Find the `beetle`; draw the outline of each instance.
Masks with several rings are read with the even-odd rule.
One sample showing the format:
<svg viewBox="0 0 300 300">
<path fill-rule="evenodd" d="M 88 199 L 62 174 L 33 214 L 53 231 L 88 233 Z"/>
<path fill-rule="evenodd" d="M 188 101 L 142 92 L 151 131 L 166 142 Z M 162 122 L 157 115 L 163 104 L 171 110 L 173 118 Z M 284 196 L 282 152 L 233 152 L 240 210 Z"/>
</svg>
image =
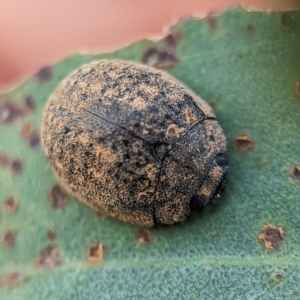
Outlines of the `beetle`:
<svg viewBox="0 0 300 300">
<path fill-rule="evenodd" d="M 226 138 L 210 106 L 203 100 L 180 82 L 163 72 L 144 65 L 118 60 L 100 60 L 82 66 L 64 79 L 50 96 L 45 105 L 42 118 L 41 137 L 43 151 L 54 172 L 68 191 L 96 211 L 104 215 L 111 216 L 130 223 L 148 227 L 158 224 L 172 224 L 185 220 L 190 214 L 192 209 L 201 209 L 219 195 L 225 187 L 228 162 L 225 155 L 226 149 Z"/>
</svg>

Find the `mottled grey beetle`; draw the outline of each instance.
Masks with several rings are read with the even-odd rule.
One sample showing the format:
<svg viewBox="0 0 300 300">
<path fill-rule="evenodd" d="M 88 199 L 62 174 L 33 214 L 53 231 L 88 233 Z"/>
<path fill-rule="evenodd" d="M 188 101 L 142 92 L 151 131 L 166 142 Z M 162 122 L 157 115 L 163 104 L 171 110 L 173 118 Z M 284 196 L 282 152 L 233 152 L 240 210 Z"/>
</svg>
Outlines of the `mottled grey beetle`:
<svg viewBox="0 0 300 300">
<path fill-rule="evenodd" d="M 117 60 L 101 60 L 83 66 L 75 71 L 61 82 L 47 102 L 43 113 L 41 137 L 44 152 L 51 166 L 67 190 L 98 212 L 135 224 L 152 227 L 155 223 L 170 224 L 184 220 L 193 208 L 203 208 L 224 189 L 228 164 L 224 154 L 226 150 L 226 139 L 209 105 L 180 83 L 165 73 L 146 66 Z"/>
</svg>

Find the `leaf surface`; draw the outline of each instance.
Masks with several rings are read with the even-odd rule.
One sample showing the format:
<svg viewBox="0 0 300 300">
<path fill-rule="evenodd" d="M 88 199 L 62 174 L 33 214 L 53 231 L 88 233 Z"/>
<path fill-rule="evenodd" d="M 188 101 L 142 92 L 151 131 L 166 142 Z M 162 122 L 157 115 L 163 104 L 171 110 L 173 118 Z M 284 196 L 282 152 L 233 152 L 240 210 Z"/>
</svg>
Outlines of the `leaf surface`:
<svg viewBox="0 0 300 300">
<path fill-rule="evenodd" d="M 96 54 L 74 54 L 29 78 L 8 92 L 0 95 L 0 233 L 2 237 L 0 252 L 0 299 L 73 299 L 77 300 L 102 299 L 295 299 L 300 297 L 298 285 L 300 278 L 300 50 L 300 11 L 282 12 L 249 12 L 237 6 L 218 14 L 203 18 L 187 18 L 172 26 L 167 37 L 157 41 L 142 40 L 110 53 Z M 228 158 L 230 165 L 227 188 L 220 200 L 200 213 L 195 213 L 183 224 L 167 227 L 150 228 L 151 241 L 147 246 L 138 242 L 136 236 L 139 228 L 113 219 L 97 217 L 89 208 L 72 198 L 62 207 L 54 209 L 47 197 L 56 180 L 46 162 L 37 140 L 44 103 L 62 78 L 84 63 L 104 58 L 117 58 L 134 61 L 156 62 L 158 66 L 170 66 L 165 70 L 212 104 L 228 141 Z M 86 248 L 93 243 L 104 243 L 104 258 L 96 263 L 87 262 Z M 14 212 L 10 211 L 15 200 L 18 204 Z M 56 267 L 44 268 L 52 264 Z M 267 229 L 262 233 L 264 224 Z"/>
</svg>

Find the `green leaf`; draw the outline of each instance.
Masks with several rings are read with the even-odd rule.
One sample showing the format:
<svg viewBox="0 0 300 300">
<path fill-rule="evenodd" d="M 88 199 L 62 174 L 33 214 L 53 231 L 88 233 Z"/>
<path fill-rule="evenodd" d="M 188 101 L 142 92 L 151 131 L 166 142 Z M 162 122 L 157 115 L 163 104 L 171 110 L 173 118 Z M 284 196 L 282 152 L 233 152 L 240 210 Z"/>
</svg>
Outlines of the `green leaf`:
<svg viewBox="0 0 300 300">
<path fill-rule="evenodd" d="M 204 19 L 188 18 L 171 27 L 169 36 L 158 41 L 143 40 L 111 53 L 97 54 L 74 54 L 41 71 L 10 91 L 0 95 L 0 233 L 5 236 L 0 249 L 0 299 L 23 299 L 177 299 L 295 299 L 300 297 L 298 285 L 300 278 L 300 87 L 300 11 L 282 12 L 250 12 L 236 7 Z M 46 162 L 37 140 L 43 105 L 60 80 L 81 64 L 102 58 L 117 58 L 172 67 L 165 70 L 187 85 L 203 98 L 214 104 L 216 114 L 228 140 L 228 157 L 230 164 L 227 189 L 219 201 L 180 225 L 150 228 L 151 242 L 147 245 L 140 244 L 136 237 L 138 228 L 114 219 L 97 217 L 91 210 L 75 199 L 70 199 L 64 206 L 54 209 L 47 197 L 56 180 Z M 104 258 L 94 263 L 87 261 L 86 248 L 93 243 L 104 243 Z M 46 233 L 51 228 L 55 230 L 55 239 L 51 241 L 53 233 Z M 65 198 L 56 191 L 56 196 L 62 202 Z"/>
</svg>

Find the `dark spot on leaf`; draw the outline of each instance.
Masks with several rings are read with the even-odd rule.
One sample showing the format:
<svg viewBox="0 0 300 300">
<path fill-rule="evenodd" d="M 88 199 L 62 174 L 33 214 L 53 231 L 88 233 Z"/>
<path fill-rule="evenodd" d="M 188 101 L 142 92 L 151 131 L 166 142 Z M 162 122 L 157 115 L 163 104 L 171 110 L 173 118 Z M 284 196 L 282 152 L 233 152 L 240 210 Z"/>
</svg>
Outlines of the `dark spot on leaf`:
<svg viewBox="0 0 300 300">
<path fill-rule="evenodd" d="M 68 196 L 67 194 L 62 188 L 59 184 L 55 184 L 52 188 L 50 192 L 48 194 L 48 199 L 51 203 L 53 208 L 57 209 L 62 207 L 65 206 L 68 201 Z"/>
<path fill-rule="evenodd" d="M 17 158 L 16 158 L 12 160 L 11 164 L 11 168 L 13 172 L 13 173 L 17 174 L 21 172 L 23 168 L 23 165 L 21 160 Z"/>
<path fill-rule="evenodd" d="M 287 30 L 291 29 L 295 26 L 295 22 L 293 16 L 288 12 L 281 12 L 279 18 L 279 24 L 281 28 Z"/>
<path fill-rule="evenodd" d="M 20 107 L 22 106 L 10 102 L 6 102 L 0 106 L 0 124 L 10 124 L 14 122 L 16 120 L 21 117 L 25 114 L 23 107 Z"/>
<path fill-rule="evenodd" d="M 294 84 L 294 89 L 296 96 L 300 97 L 300 80 L 296 80 Z"/>
<path fill-rule="evenodd" d="M 102 243 L 98 243 L 90 245 L 89 245 L 86 251 L 87 260 L 90 262 L 96 262 L 102 259 L 104 252 L 104 248 Z"/>
<path fill-rule="evenodd" d="M 28 143 L 31 148 L 35 149 L 39 147 L 40 145 L 40 137 L 38 133 L 33 130 L 33 125 L 30 123 L 26 123 L 22 128 L 20 133 L 21 137 L 25 139 Z"/>
<path fill-rule="evenodd" d="M 35 261 L 35 265 L 39 267 L 48 268 L 52 268 L 62 264 L 62 261 L 59 255 L 59 249 L 57 245 L 48 245 L 47 247 L 40 251 L 40 252 L 36 258 Z"/>
<path fill-rule="evenodd" d="M 209 101 L 208 104 L 209 104 L 211 108 L 215 109 L 216 105 L 216 102 L 214 101 Z"/>
<path fill-rule="evenodd" d="M 30 277 L 26 276 L 19 271 L 10 271 L 0 276 L 0 286 L 3 287 L 13 287 L 21 283 L 27 282 L 30 279 L 28 278 Z"/>
<path fill-rule="evenodd" d="M 181 37 L 181 33 L 179 32 L 172 32 L 174 33 L 169 33 L 164 39 L 165 42 L 168 47 L 173 48 L 175 47 L 178 41 Z"/>
<path fill-rule="evenodd" d="M 142 62 L 147 65 L 158 68 L 167 68 L 175 66 L 178 63 L 178 59 L 173 52 L 164 50 L 161 50 L 154 47 L 149 47 L 144 53 L 141 59 Z"/>
<path fill-rule="evenodd" d="M 246 27 L 246 29 L 247 33 L 251 35 L 255 33 L 255 28 L 253 24 L 248 24 Z"/>
<path fill-rule="evenodd" d="M 213 13 L 209 13 L 205 19 L 208 25 L 211 30 L 215 29 L 217 25 L 217 22 L 215 16 L 214 17 Z"/>
<path fill-rule="evenodd" d="M 149 244 L 151 241 L 151 234 L 149 230 L 144 228 L 140 228 L 137 233 L 136 236 L 137 241 L 142 244 Z"/>
<path fill-rule="evenodd" d="M 94 214 L 98 217 L 105 217 L 106 216 L 103 212 L 99 211 L 93 210 Z"/>
<path fill-rule="evenodd" d="M 35 102 L 33 97 L 31 96 L 27 96 L 26 98 L 25 96 L 24 104 L 25 102 L 25 107 L 29 110 L 34 110 L 35 106 Z"/>
<path fill-rule="evenodd" d="M 295 182 L 300 183 L 300 165 L 292 165 L 290 169 L 290 174 L 292 178 Z"/>
<path fill-rule="evenodd" d="M 15 211 L 17 207 L 18 203 L 16 198 L 12 196 L 7 197 L 4 201 L 4 206 L 6 211 L 11 213 L 15 212 Z"/>
<path fill-rule="evenodd" d="M 172 34 L 168 34 L 164 39 L 164 40 L 169 47 L 175 47 L 176 45 L 176 39 L 174 35 Z"/>
<path fill-rule="evenodd" d="M 34 149 L 38 148 L 40 145 L 40 138 L 38 133 L 34 132 L 32 132 L 32 133 L 29 137 L 29 146 Z"/>
<path fill-rule="evenodd" d="M 283 241 L 283 233 L 284 233 L 282 228 L 270 223 L 268 223 L 262 227 L 260 234 L 258 236 L 258 240 L 262 243 L 263 243 L 266 248 L 270 249 L 279 250 L 280 247 Z"/>
<path fill-rule="evenodd" d="M 13 158 L 4 153 L 1 153 L 0 151 L 0 167 L 12 169 L 10 170 L 14 173 L 19 173 L 21 172 L 23 167 L 22 162 L 21 160 L 17 158 Z"/>
<path fill-rule="evenodd" d="M 0 167 L 7 168 L 8 168 L 14 173 L 20 173 L 22 170 L 23 166 L 21 160 L 17 158 L 13 158 L 4 153 L 0 153 Z"/>
<path fill-rule="evenodd" d="M 47 231 L 47 238 L 52 241 L 56 238 L 56 233 L 54 229 L 53 228 L 49 228 Z"/>
<path fill-rule="evenodd" d="M 52 75 L 52 68 L 49 66 L 44 66 L 46 67 L 42 67 L 35 75 L 35 78 L 40 82 L 45 82 L 51 79 Z"/>
<path fill-rule="evenodd" d="M 277 272 L 275 274 L 274 272 L 274 277 L 277 281 L 281 281 L 283 279 L 283 275 L 281 273 Z"/>
<path fill-rule="evenodd" d="M 247 135 L 239 135 L 233 140 L 233 144 L 234 146 L 238 151 L 245 152 L 253 148 L 254 143 L 252 139 Z"/>
<path fill-rule="evenodd" d="M 1 242 L 2 246 L 6 247 L 10 247 L 14 245 L 15 241 L 16 235 L 15 231 L 12 229 L 7 229 L 4 233 L 2 237 Z"/>
</svg>

